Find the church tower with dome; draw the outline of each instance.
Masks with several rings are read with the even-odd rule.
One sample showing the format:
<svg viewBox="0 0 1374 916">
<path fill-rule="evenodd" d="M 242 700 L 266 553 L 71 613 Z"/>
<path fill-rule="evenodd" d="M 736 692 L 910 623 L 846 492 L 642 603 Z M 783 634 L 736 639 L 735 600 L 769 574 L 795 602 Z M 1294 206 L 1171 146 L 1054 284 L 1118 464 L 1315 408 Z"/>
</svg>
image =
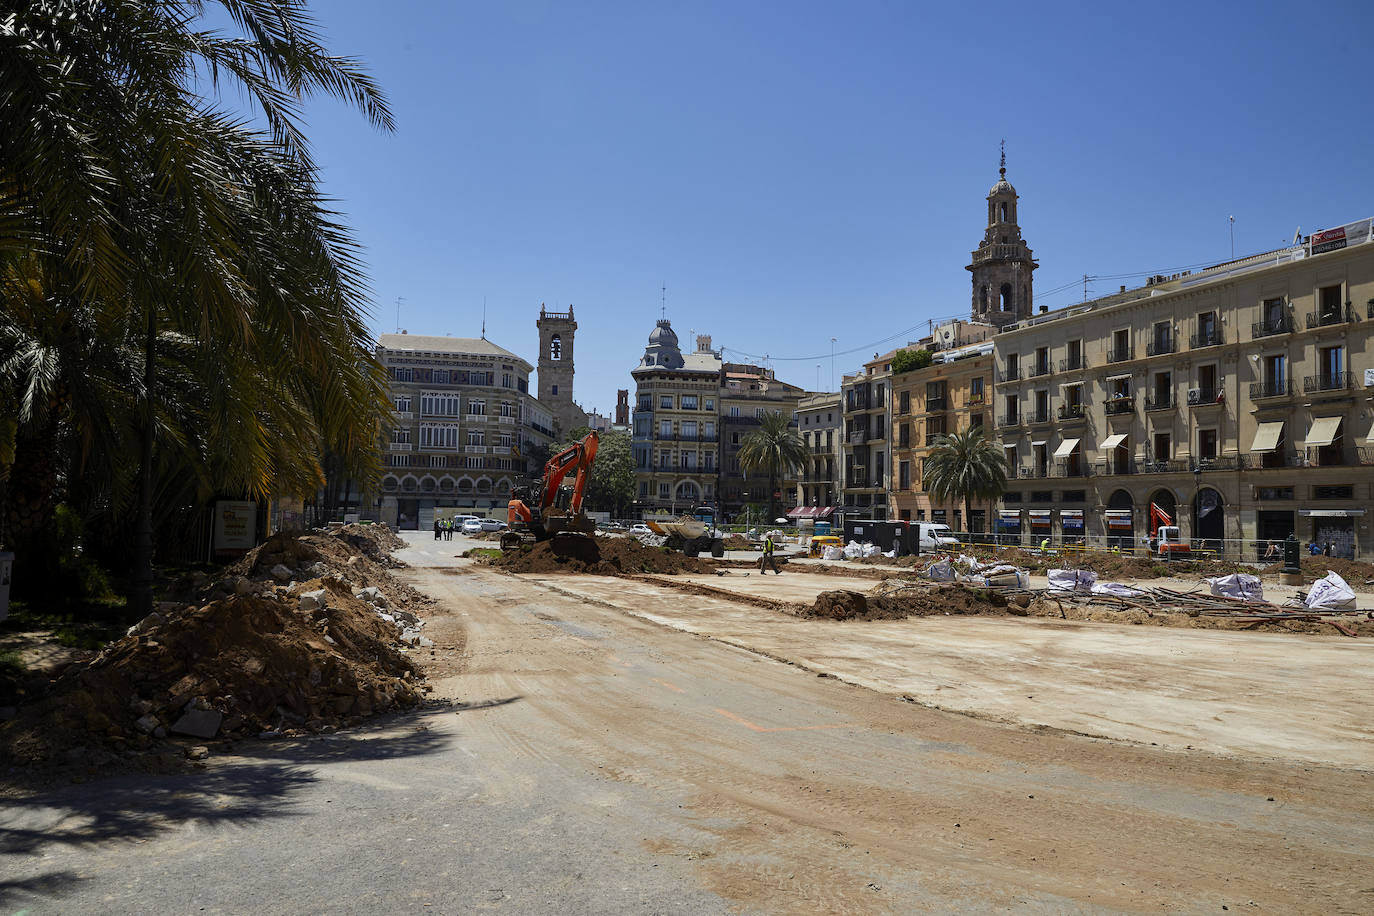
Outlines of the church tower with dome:
<svg viewBox="0 0 1374 916">
<path fill-rule="evenodd" d="M 988 193 L 988 220 L 984 238 L 972 255 L 972 263 L 965 268 L 972 273 L 972 320 L 1001 327 L 1032 317 L 1033 271 L 1038 267 L 1031 250 L 1022 238 L 1017 216 L 1018 193 L 1006 179 L 1005 153 L 1003 149 L 1000 166 L 1000 178 Z"/>
</svg>

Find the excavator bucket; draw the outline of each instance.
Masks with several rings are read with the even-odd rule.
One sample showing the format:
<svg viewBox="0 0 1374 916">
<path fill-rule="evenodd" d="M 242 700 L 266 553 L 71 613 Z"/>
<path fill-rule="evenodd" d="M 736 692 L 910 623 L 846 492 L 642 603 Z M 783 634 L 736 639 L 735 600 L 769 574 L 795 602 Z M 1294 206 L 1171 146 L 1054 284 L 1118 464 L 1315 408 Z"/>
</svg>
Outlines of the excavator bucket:
<svg viewBox="0 0 1374 916">
<path fill-rule="evenodd" d="M 594 537 L 584 533 L 573 531 L 563 531 L 553 535 L 550 541 L 551 548 L 556 556 L 579 561 L 589 565 L 595 563 L 600 560 L 600 554 L 599 547 Z"/>
</svg>

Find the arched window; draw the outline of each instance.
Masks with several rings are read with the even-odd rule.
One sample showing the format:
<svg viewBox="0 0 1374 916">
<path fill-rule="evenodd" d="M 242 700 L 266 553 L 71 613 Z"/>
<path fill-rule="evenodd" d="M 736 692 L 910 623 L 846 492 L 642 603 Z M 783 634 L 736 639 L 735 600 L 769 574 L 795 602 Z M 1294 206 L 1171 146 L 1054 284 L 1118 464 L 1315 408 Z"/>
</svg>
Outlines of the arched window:
<svg viewBox="0 0 1374 916">
<path fill-rule="evenodd" d="M 979 302 L 979 311 L 984 313 L 988 311 L 989 305 L 989 288 L 987 284 L 983 284 L 980 289 Z"/>
<path fill-rule="evenodd" d="M 550 346 L 550 358 L 553 360 L 561 360 L 561 354 L 562 348 L 560 335 L 556 334 L 552 336 Z"/>
<path fill-rule="evenodd" d="M 1013 295 L 1013 289 L 1010 284 L 1004 283 L 1000 289 L 1000 309 L 1006 312 L 1010 312 L 1014 309 L 1012 301 Z"/>
<path fill-rule="evenodd" d="M 1000 218 L 1002 222 L 1008 222 L 1008 205 L 1006 202 L 1002 202 L 1000 206 Z"/>
</svg>

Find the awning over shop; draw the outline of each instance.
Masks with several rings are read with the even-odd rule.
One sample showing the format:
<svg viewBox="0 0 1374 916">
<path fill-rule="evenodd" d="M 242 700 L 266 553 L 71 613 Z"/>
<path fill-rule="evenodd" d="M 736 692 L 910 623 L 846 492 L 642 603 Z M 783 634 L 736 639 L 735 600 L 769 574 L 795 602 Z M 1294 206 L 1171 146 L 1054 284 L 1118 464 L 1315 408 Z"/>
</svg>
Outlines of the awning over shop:
<svg viewBox="0 0 1374 916">
<path fill-rule="evenodd" d="M 1029 510 L 1028 513 L 1032 527 L 1050 527 L 1051 523 L 1051 514 L 1050 510 Z"/>
<path fill-rule="evenodd" d="M 787 512 L 787 517 L 794 518 L 811 517 L 814 510 L 810 507 L 795 507 Z"/>
<path fill-rule="evenodd" d="M 1131 530 L 1133 526 L 1132 517 L 1132 510 L 1127 509 L 1115 510 L 1108 509 L 1104 513 L 1108 527 L 1115 530 L 1120 529 Z"/>
<path fill-rule="evenodd" d="M 1021 522 L 1019 510 L 998 510 L 997 527 L 1002 530 L 1019 530 Z"/>
<path fill-rule="evenodd" d="M 1103 451 L 1111 450 L 1120 446 L 1127 438 L 1127 434 L 1116 434 L 1109 437 L 1101 443 L 1101 447 Z"/>
<path fill-rule="evenodd" d="M 1342 417 L 1337 416 L 1333 417 L 1320 417 L 1314 418 L 1305 443 L 1307 447 L 1314 447 L 1329 446 L 1336 438 L 1341 425 Z"/>
<path fill-rule="evenodd" d="M 1275 450 L 1282 435 L 1284 421 L 1272 421 L 1259 424 L 1252 446 L 1250 451 L 1267 453 Z"/>
<path fill-rule="evenodd" d="M 836 507 L 830 506 L 818 507 L 816 513 L 815 517 L 819 519 L 823 518 L 827 518 L 831 516 L 835 510 Z"/>
<path fill-rule="evenodd" d="M 1056 450 L 1053 457 L 1057 459 L 1067 458 L 1076 450 L 1080 442 L 1080 438 L 1070 438 L 1062 441 L 1060 445 Z"/>
<path fill-rule="evenodd" d="M 1061 526 L 1065 529 L 1083 529 L 1084 525 L 1083 514 L 1083 510 L 1060 510 Z"/>
</svg>

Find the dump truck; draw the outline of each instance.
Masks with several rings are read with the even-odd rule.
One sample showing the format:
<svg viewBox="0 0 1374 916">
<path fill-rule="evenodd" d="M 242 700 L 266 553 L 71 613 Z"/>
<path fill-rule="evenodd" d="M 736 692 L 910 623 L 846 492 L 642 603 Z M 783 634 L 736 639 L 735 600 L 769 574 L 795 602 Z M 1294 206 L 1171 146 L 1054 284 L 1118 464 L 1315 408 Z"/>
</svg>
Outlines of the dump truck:
<svg viewBox="0 0 1374 916">
<path fill-rule="evenodd" d="M 723 535 L 716 526 L 714 510 L 708 507 L 700 507 L 690 514 L 686 514 L 673 521 L 645 520 L 661 545 L 673 550 L 679 550 L 689 557 L 695 557 L 704 552 L 718 558 L 724 556 L 724 544 Z"/>
</svg>

